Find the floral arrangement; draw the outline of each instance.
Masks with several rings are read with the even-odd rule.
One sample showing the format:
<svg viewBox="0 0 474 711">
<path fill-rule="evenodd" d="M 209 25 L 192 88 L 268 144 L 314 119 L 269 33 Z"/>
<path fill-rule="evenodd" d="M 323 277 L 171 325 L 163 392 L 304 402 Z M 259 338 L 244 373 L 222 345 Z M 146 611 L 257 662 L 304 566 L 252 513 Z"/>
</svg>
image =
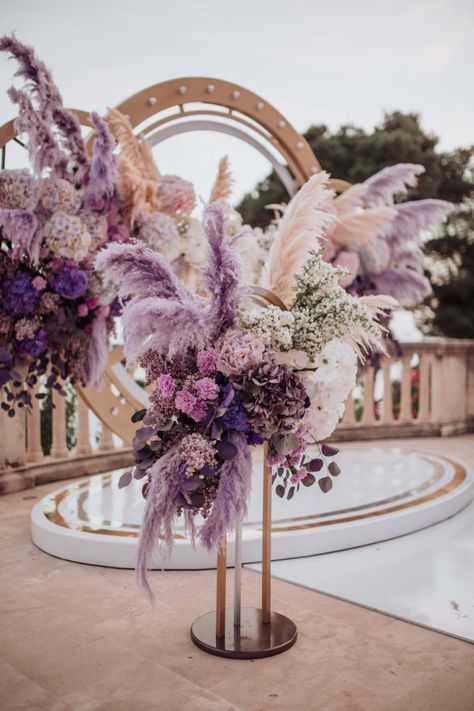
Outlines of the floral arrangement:
<svg viewBox="0 0 474 711">
<path fill-rule="evenodd" d="M 146 577 L 147 561 L 156 542 L 172 546 L 174 515 L 183 515 L 190 530 L 210 550 L 245 515 L 251 476 L 250 447 L 265 443 L 269 463 L 276 466 L 277 494 L 291 498 L 301 487 L 313 485 L 326 460 L 338 451 L 323 444 L 319 458 L 307 455 L 305 442 L 328 436 L 342 413 L 344 400 L 355 381 L 357 351 L 379 342 L 383 330 L 376 320 L 376 310 L 394 305 L 389 298 L 375 305 L 372 300 L 360 300 L 346 293 L 337 282 L 344 273 L 323 262 L 320 250 L 312 253 L 314 225 L 321 219 L 320 211 L 309 207 L 304 187 L 279 239 L 274 242 L 267 265 L 268 281 L 273 290 L 264 294 L 282 307 L 246 308 L 251 294 L 242 281 L 241 259 L 226 233 L 226 212 L 219 203 L 207 205 L 202 222 L 208 243 L 208 258 L 197 295 L 191 295 L 163 258 L 142 244 L 111 245 L 97 256 L 96 266 L 106 280 L 119 284 L 120 296 L 130 298 L 123 311 L 126 360 L 143 365 L 150 388 L 150 406 L 136 413 L 133 419 L 141 424 L 133 441 L 136 469 L 123 475 L 119 486 L 147 477 L 143 489 L 147 505 L 141 533 L 137 566 L 139 580 L 151 593 Z M 327 492 L 340 471 L 333 460 L 318 485 Z M 205 521 L 197 533 L 195 518 L 199 513 Z M 314 326 L 319 330 L 312 340 L 307 337 Z"/>
<path fill-rule="evenodd" d="M 174 271 L 191 286 L 195 284 L 196 270 L 205 263 L 207 247 L 202 221 L 192 214 L 196 206 L 196 196 L 193 184 L 177 176 L 161 175 L 155 163 L 149 144 L 143 136 L 135 134 L 128 118 L 116 109 L 110 109 L 107 118 L 108 124 L 120 148 L 118 163 L 119 176 L 117 186 L 127 223 L 133 236 L 164 256 L 173 266 Z M 255 283 L 265 260 L 272 237 L 261 230 L 244 226 L 240 215 L 228 203 L 232 188 L 232 178 L 227 155 L 219 163 L 217 175 L 209 199 L 209 203 L 218 203 L 225 209 L 227 217 L 225 227 L 227 239 L 231 240 L 236 234 L 242 234 L 235 247 L 241 255 L 249 272 L 249 281 Z"/>
<path fill-rule="evenodd" d="M 0 381 L 4 396 L 2 407 L 12 417 L 16 408 L 31 405 L 31 389 L 42 375 L 47 374 L 47 384 L 63 392 L 59 379 L 74 378 L 86 384 L 100 384 L 108 352 L 108 335 L 113 327 L 113 316 L 119 313 L 120 307 L 113 290 L 105 287 L 93 268 L 94 255 L 108 242 L 128 238 L 128 232 L 121 223 L 114 187 L 116 176 L 115 142 L 104 121 L 96 113 L 90 116 L 96 132 L 92 155 L 88 156 L 76 115 L 64 108 L 60 94 L 44 64 L 35 57 L 33 50 L 11 36 L 0 39 L 0 50 L 8 53 L 19 62 L 18 74 L 26 83 L 23 89 L 10 88 L 9 96 L 19 107 L 16 131 L 26 137 L 31 170 L 1 170 L 0 175 L 0 290 L 2 297 L 0 312 Z"/>
<path fill-rule="evenodd" d="M 384 294 L 393 296 L 402 306 L 411 307 L 423 300 L 431 291 L 430 283 L 423 273 L 424 257 L 422 246 L 423 235 L 438 228 L 454 207 L 446 201 L 430 199 L 395 203 L 395 198 L 406 195 L 408 187 L 416 187 L 417 177 L 424 172 L 424 166 L 413 164 L 398 164 L 383 169 L 362 183 L 353 185 L 337 196 L 333 191 L 314 191 L 315 206 L 322 210 L 327 216 L 318 226 L 314 236 L 323 249 L 324 260 L 348 270 L 340 284 L 352 293 L 359 295 Z M 258 234 L 257 240 L 263 248 L 270 248 L 279 231 L 282 217 L 275 219 L 266 232 L 266 241 Z M 256 274 L 256 284 L 260 280 L 264 262 L 260 254 L 249 251 L 248 258 L 253 261 L 253 268 Z M 293 200 L 283 211 L 291 210 Z M 324 175 L 320 173 L 321 181 L 325 180 Z"/>
</svg>

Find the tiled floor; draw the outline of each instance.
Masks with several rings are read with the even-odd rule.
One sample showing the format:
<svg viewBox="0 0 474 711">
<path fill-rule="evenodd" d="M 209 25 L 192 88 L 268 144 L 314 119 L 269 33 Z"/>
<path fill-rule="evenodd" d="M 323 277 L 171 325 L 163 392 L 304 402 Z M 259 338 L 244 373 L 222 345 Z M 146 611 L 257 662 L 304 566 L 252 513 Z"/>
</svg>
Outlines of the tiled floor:
<svg viewBox="0 0 474 711">
<path fill-rule="evenodd" d="M 154 612 L 136 587 L 133 572 L 74 564 L 48 556 L 34 547 L 29 540 L 29 512 L 35 500 L 58 484 L 0 498 L 0 597 L 2 613 L 0 629 L 0 708 L 4 711 L 148 711 L 289 711 L 471 711 L 474 707 L 474 645 L 275 579 L 273 586 L 273 608 L 292 617 L 300 628 L 297 645 L 281 656 L 252 662 L 224 660 L 206 655 L 193 646 L 189 637 L 189 622 L 213 607 L 215 574 L 211 571 L 152 573 L 152 582 L 158 598 Z M 243 570 L 244 603 L 258 605 L 260 576 L 252 571 Z M 461 455 L 473 445 L 463 438 L 442 441 L 443 452 Z"/>
<path fill-rule="evenodd" d="M 474 642 L 474 502 L 454 517 L 418 532 L 390 540 L 354 549 L 317 556 L 273 562 L 272 574 L 280 579 L 333 595 L 406 620 Z M 247 566 L 260 571 L 261 565 Z"/>
</svg>

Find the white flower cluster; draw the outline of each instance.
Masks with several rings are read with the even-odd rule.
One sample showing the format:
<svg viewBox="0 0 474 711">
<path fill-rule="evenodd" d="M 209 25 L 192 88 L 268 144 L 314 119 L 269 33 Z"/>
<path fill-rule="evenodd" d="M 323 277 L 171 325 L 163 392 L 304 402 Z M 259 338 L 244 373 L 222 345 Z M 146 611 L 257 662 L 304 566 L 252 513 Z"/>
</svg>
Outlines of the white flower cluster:
<svg viewBox="0 0 474 711">
<path fill-rule="evenodd" d="M 171 261 L 180 255 L 174 254 L 176 244 L 179 240 L 179 233 L 175 219 L 167 214 L 162 212 L 153 212 L 140 224 L 139 229 L 138 236 L 154 250 L 164 253 L 168 256 L 170 249 L 172 249 Z"/>
<path fill-rule="evenodd" d="M 358 343 L 360 334 L 370 334 L 374 337 L 379 336 L 380 330 L 367 307 L 356 298 L 347 293 L 339 284 L 341 277 L 345 275 L 345 270 L 335 268 L 330 264 L 323 261 L 320 249 L 314 253 L 306 264 L 302 272 L 296 279 L 295 302 L 290 311 L 283 311 L 275 306 L 243 312 L 239 314 L 239 320 L 242 327 L 253 331 L 269 347 L 276 351 L 287 351 L 294 350 L 306 353 L 310 361 L 314 361 L 326 344 L 336 338 L 344 338 Z"/>
<path fill-rule="evenodd" d="M 240 325 L 243 328 L 251 331 L 258 336 L 263 343 L 268 347 L 277 351 L 290 351 L 293 347 L 293 336 L 295 321 L 294 317 L 291 311 L 284 311 L 276 306 L 270 305 L 265 308 L 256 308 L 239 312 L 238 317 Z"/>
<path fill-rule="evenodd" d="M 325 345 L 315 361 L 316 371 L 307 372 L 301 372 L 300 376 L 311 401 L 311 406 L 306 412 L 304 423 L 308 429 L 308 433 L 318 441 L 325 439 L 332 433 L 343 414 L 345 401 L 350 392 L 356 384 L 357 366 L 357 358 L 353 349 L 345 343 L 338 339 L 334 339 Z"/>
</svg>

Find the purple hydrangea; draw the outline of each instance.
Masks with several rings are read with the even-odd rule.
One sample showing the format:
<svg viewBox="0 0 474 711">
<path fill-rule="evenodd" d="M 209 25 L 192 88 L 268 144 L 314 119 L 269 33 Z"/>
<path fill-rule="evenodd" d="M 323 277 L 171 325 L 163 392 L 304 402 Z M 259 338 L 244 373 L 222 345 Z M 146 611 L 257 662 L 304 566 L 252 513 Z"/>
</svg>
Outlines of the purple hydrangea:
<svg viewBox="0 0 474 711">
<path fill-rule="evenodd" d="M 19 271 L 13 277 L 5 279 L 2 286 L 3 296 L 3 308 L 6 313 L 12 316 L 17 317 L 30 316 L 36 313 L 39 304 L 40 294 L 35 288 L 29 275 L 25 272 Z"/>
<path fill-rule="evenodd" d="M 227 430 L 233 430 L 241 432 L 248 432 L 252 429 L 249 424 L 246 411 L 241 402 L 240 396 L 238 392 L 235 392 L 233 399 L 222 418 L 222 423 Z"/>
<path fill-rule="evenodd" d="M 83 296 L 87 290 L 88 280 L 86 272 L 72 265 L 64 264 L 53 271 L 49 278 L 49 282 L 53 290 L 65 298 L 73 300 Z"/>
<path fill-rule="evenodd" d="M 19 352 L 23 355 L 35 358 L 42 354 L 47 349 L 47 331 L 41 327 L 35 334 L 34 338 L 23 338 L 19 344 Z"/>
</svg>

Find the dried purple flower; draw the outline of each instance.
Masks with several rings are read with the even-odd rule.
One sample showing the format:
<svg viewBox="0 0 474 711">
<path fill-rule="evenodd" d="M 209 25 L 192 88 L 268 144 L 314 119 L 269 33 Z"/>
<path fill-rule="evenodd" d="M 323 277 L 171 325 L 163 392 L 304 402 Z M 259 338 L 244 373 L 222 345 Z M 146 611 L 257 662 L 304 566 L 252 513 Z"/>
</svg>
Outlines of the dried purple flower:
<svg viewBox="0 0 474 711">
<path fill-rule="evenodd" d="M 309 398 L 298 376 L 285 366 L 265 361 L 232 379 L 233 386 L 238 391 L 252 428 L 258 433 L 264 436 L 294 431 L 300 421 L 304 416 L 306 408 L 309 404 Z"/>
</svg>

